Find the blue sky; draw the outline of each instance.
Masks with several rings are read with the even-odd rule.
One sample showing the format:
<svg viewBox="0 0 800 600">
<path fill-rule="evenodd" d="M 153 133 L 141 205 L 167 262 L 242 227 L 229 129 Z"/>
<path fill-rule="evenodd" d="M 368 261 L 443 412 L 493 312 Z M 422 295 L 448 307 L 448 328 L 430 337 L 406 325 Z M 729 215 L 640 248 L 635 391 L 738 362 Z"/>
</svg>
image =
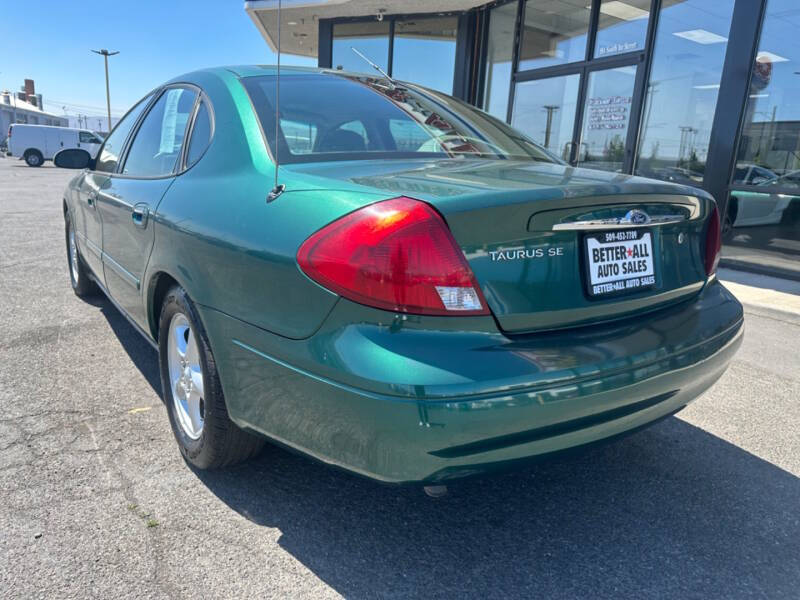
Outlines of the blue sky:
<svg viewBox="0 0 800 600">
<path fill-rule="evenodd" d="M 3 7 L 2 48 L 0 52 L 0 89 L 19 90 L 25 78 L 35 79 L 37 93 L 42 93 L 46 110 L 63 115 L 62 105 L 67 104 L 68 114 L 105 115 L 105 84 L 102 57 L 92 53 L 89 49 L 119 50 L 120 54 L 109 59 L 112 114 L 119 116 L 148 91 L 159 84 L 181 73 L 204 67 L 232 64 L 275 62 L 275 57 L 244 10 L 242 0 L 128 0 L 67 2 L 56 0 L 28 0 L 9 3 Z M 295 57 L 285 56 L 285 64 L 310 64 Z"/>
</svg>

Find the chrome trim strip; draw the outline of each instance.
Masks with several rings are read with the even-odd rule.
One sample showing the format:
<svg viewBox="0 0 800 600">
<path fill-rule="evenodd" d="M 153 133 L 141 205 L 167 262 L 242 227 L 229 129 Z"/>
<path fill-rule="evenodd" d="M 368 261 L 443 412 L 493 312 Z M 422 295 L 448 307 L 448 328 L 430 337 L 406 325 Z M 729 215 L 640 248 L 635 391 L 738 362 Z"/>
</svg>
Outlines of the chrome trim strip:
<svg viewBox="0 0 800 600">
<path fill-rule="evenodd" d="M 103 263 L 109 266 L 125 281 L 132 286 L 138 291 L 140 288 L 140 280 L 137 278 L 118 263 L 106 253 L 103 253 Z"/>
<path fill-rule="evenodd" d="M 157 351 L 159 350 L 158 342 L 156 341 L 137 323 L 128 314 L 114 299 L 104 285 L 93 276 L 92 278 L 109 301 L 132 326 L 148 343 L 151 347 Z"/>
<path fill-rule="evenodd" d="M 625 229 L 657 226 L 682 222 L 690 218 L 686 215 L 675 215 L 652 216 L 647 223 L 636 224 L 622 219 L 604 219 L 580 221 L 564 223 L 557 223 L 552 226 L 552 231 L 593 230 Z"/>
<path fill-rule="evenodd" d="M 75 233 L 80 240 L 83 241 L 86 246 L 97 258 L 102 260 L 102 250 L 95 244 L 91 241 L 83 233 L 75 231 Z"/>
<path fill-rule="evenodd" d="M 113 298 L 103 283 L 93 271 L 89 275 L 110 302 L 133 327 L 148 343 L 149 345 L 157 351 L 159 350 L 158 343 L 137 323 L 128 314 Z M 102 252 L 91 242 L 82 233 L 75 232 L 84 239 L 88 247 L 101 258 L 108 258 L 108 260 L 113 262 L 111 258 L 101 256 Z"/>
</svg>

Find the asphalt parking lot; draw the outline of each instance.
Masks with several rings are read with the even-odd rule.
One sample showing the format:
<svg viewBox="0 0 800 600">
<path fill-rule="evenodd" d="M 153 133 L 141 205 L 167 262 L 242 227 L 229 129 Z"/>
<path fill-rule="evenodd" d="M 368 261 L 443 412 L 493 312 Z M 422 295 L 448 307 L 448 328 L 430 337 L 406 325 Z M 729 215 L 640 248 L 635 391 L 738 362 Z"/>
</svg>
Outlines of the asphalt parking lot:
<svg viewBox="0 0 800 600">
<path fill-rule="evenodd" d="M 226 471 L 201 474 L 187 467 L 174 444 L 160 393 L 156 354 L 105 298 L 83 303 L 70 290 L 64 245 L 61 193 L 72 174 L 49 165 L 35 170 L 15 160 L 0 157 L 0 463 L 0 598 L 458 597 L 603 598 L 613 597 L 798 598 L 800 583 L 800 313 L 770 309 L 768 301 L 748 305 L 745 342 L 731 368 L 713 389 L 677 416 L 617 443 L 508 474 L 451 485 L 448 497 L 433 501 L 417 489 L 387 487 L 347 475 L 270 445 L 255 461 Z"/>
</svg>

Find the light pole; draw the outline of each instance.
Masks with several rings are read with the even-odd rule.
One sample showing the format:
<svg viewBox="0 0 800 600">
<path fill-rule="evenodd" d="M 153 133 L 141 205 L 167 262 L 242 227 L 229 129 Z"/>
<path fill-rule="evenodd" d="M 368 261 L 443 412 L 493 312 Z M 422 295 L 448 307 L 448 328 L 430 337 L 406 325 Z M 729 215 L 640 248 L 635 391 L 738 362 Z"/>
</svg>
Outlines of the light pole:
<svg viewBox="0 0 800 600">
<path fill-rule="evenodd" d="M 109 83 L 108 70 L 108 57 L 115 55 L 120 53 L 117 51 L 109 51 L 106 49 L 98 50 L 91 50 L 91 51 L 104 57 L 105 69 L 105 75 L 107 98 L 108 129 L 109 134 L 111 130 L 111 122 L 110 99 Z"/>
</svg>

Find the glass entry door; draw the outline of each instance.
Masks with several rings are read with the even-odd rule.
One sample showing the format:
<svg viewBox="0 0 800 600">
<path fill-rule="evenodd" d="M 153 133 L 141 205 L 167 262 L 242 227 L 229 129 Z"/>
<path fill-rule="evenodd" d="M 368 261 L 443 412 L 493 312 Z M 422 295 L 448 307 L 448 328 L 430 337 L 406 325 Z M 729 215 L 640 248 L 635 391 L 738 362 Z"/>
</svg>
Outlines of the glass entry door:
<svg viewBox="0 0 800 600">
<path fill-rule="evenodd" d="M 572 165 L 618 172 L 624 172 L 632 155 L 633 139 L 629 139 L 637 76 L 637 64 L 616 63 L 614 67 L 582 67 L 560 75 L 517 82 L 515 86 L 511 122 L 512 126 L 525 133 L 538 144 Z"/>
<path fill-rule="evenodd" d="M 511 125 L 526 134 L 538 144 L 564 160 L 569 161 L 572 150 L 580 87 L 580 73 L 575 73 L 561 76 L 524 81 L 516 84 Z"/>
<path fill-rule="evenodd" d="M 577 146 L 573 161 L 577 166 L 619 172 L 624 169 L 631 117 L 637 70 L 637 65 L 627 65 L 620 67 L 589 71 L 585 90 L 580 133 L 576 142 Z"/>
</svg>

